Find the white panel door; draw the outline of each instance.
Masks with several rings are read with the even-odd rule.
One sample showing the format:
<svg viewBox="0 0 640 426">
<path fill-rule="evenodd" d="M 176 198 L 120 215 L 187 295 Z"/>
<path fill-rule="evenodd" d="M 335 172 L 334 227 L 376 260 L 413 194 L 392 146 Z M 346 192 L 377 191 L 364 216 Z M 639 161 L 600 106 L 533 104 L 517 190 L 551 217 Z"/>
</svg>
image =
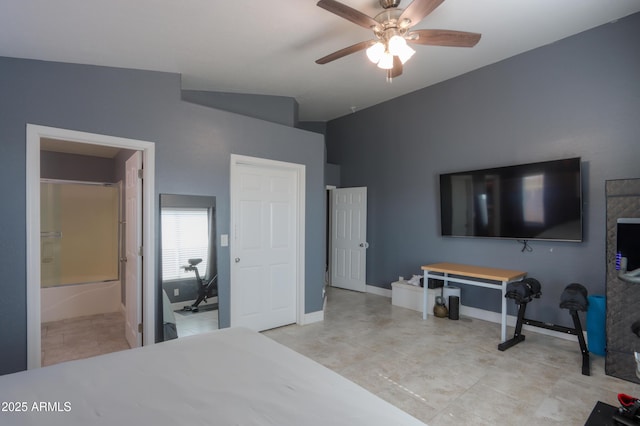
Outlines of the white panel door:
<svg viewBox="0 0 640 426">
<path fill-rule="evenodd" d="M 362 292 L 366 292 L 366 250 L 368 246 L 366 239 L 367 205 L 367 190 L 365 186 L 355 188 L 339 188 L 331 191 L 331 210 L 332 214 L 330 243 L 331 247 L 331 286 Z"/>
<path fill-rule="evenodd" d="M 127 341 L 132 349 L 142 345 L 142 335 L 138 330 L 138 326 L 141 322 L 141 311 L 138 307 L 142 298 L 141 287 L 142 269 L 140 251 L 142 243 L 142 225 L 139 221 L 139 214 L 142 210 L 142 182 L 137 172 L 142 169 L 142 153 L 138 151 L 127 160 L 125 164 L 126 173 L 125 182 L 125 249 L 126 258 L 125 301 L 125 333 Z"/>
<path fill-rule="evenodd" d="M 295 171 L 267 166 L 238 164 L 234 175 L 232 191 L 233 215 L 231 262 L 231 326 L 243 326 L 259 331 L 295 323 L 297 316 L 296 250 L 297 234 L 297 176 Z"/>
</svg>

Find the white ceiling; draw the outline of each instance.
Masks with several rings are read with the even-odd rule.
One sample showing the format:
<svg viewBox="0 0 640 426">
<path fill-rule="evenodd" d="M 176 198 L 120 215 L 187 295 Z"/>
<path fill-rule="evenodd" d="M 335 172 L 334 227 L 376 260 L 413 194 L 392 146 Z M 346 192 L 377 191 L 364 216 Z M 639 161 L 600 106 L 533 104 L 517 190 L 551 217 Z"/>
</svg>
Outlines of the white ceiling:
<svg viewBox="0 0 640 426">
<path fill-rule="evenodd" d="M 404 74 L 389 83 L 385 83 L 385 73 L 367 60 L 363 51 L 324 65 L 316 65 L 315 60 L 341 48 L 373 37 L 371 32 L 316 6 L 315 0 L 0 0 L 0 56 L 100 65 L 181 73 L 183 89 L 260 94 L 293 97 L 299 102 L 300 121 L 325 121 L 419 89 L 640 11 L 640 0 L 447 0 L 415 28 L 449 29 L 482 33 L 482 38 L 475 48 L 416 46 L 417 54 L 405 65 Z M 345 4 L 374 17 L 381 9 L 377 0 L 341 0 Z M 406 8 L 410 0 L 403 0 L 399 7 Z"/>
</svg>

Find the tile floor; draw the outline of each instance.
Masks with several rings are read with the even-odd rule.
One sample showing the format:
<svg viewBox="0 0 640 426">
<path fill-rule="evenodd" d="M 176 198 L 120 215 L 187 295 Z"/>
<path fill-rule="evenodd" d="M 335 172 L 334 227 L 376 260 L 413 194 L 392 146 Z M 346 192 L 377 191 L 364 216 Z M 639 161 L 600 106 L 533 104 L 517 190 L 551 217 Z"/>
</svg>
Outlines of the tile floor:
<svg viewBox="0 0 640 426">
<path fill-rule="evenodd" d="M 47 366 L 66 361 L 86 358 L 130 348 L 124 335 L 124 314 L 118 313 L 100 314 L 46 323 L 41 325 L 42 351 L 42 365 Z M 201 333 L 218 329 L 218 310 L 213 310 L 183 315 L 177 312 L 175 316 L 178 333 L 180 337 Z"/>
<path fill-rule="evenodd" d="M 179 337 L 183 337 L 196 334 L 200 334 L 209 331 L 218 330 L 218 309 L 215 310 L 202 310 L 197 313 L 182 313 L 179 311 L 175 311 L 176 326 Z"/>
<path fill-rule="evenodd" d="M 599 400 L 615 405 L 618 391 L 640 396 L 640 385 L 604 375 L 604 357 L 591 355 L 591 377 L 580 374 L 581 358 L 578 343 L 526 331 L 526 341 L 504 352 L 497 351 L 500 330 L 498 324 L 463 317 L 458 321 L 430 317 L 424 322 L 418 312 L 390 305 L 390 298 L 329 288 L 325 321 L 301 327 L 294 325 L 263 332 L 269 337 L 323 364 L 432 426 L 451 425 L 583 425 L 595 403 Z M 120 313 L 97 315 L 42 324 L 43 366 L 129 348 L 123 335 L 124 319 Z M 217 310 L 190 315 L 175 315 L 181 336 L 217 329 Z"/>
<path fill-rule="evenodd" d="M 45 323 L 41 324 L 42 354 L 42 365 L 46 366 L 72 360 L 81 359 L 112 352 L 129 349 L 124 333 L 124 315 L 119 312 L 114 313 L 101 314 Z"/>
<path fill-rule="evenodd" d="M 604 375 L 604 358 L 591 354 L 591 376 L 581 375 L 581 355 L 577 341 L 571 341 L 525 331 L 526 341 L 503 352 L 497 350 L 500 332 L 499 324 L 461 317 L 458 321 L 431 317 L 423 322 L 420 313 L 391 305 L 390 298 L 330 288 L 324 322 L 301 326 L 294 325 L 263 332 L 269 337 L 328 367 L 432 426 L 463 425 L 583 425 L 598 400 L 614 405 L 619 391 L 640 397 L 640 385 Z"/>
</svg>

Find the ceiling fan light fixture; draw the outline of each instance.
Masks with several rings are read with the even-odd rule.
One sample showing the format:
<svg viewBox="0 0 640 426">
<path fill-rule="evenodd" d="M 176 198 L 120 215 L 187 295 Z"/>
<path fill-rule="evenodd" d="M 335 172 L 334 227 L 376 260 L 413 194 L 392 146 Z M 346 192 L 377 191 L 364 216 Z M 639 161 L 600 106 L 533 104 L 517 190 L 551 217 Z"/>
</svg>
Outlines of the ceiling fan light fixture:
<svg viewBox="0 0 640 426">
<path fill-rule="evenodd" d="M 411 58 L 415 54 L 415 50 L 410 47 L 403 36 L 396 34 L 390 38 L 388 43 L 389 49 L 388 49 L 391 54 L 398 57 L 403 64 Z"/>
<path fill-rule="evenodd" d="M 373 63 L 377 64 L 381 59 L 385 52 L 385 48 L 384 44 L 380 42 L 377 42 L 374 44 L 366 50 L 366 53 L 369 60 Z"/>
<path fill-rule="evenodd" d="M 397 34 L 392 36 L 389 40 L 388 44 L 389 48 L 389 52 L 393 55 L 399 55 L 404 49 L 407 45 L 406 40 L 401 36 Z"/>
<path fill-rule="evenodd" d="M 414 44 L 456 47 L 474 47 L 480 39 L 481 34 L 462 31 L 417 29 L 413 28 L 441 4 L 445 0 L 412 0 L 406 8 L 402 9 L 398 7 L 402 0 L 378 0 L 384 11 L 372 17 L 340 2 L 339 0 L 319 0 L 316 5 L 365 29 L 373 31 L 374 39 L 360 42 L 334 52 L 315 61 L 319 64 L 325 64 L 348 55 L 365 50 L 369 60 L 386 71 L 388 81 L 403 74 L 403 65 L 415 54 L 415 50 L 409 46 Z"/>
<path fill-rule="evenodd" d="M 388 52 L 384 52 L 380 60 L 377 64 L 379 68 L 388 70 L 393 68 L 393 56 L 395 56 Z"/>
<path fill-rule="evenodd" d="M 405 44 L 404 48 L 400 51 L 397 55 L 403 65 L 415 54 L 415 50 L 409 46 Z"/>
</svg>

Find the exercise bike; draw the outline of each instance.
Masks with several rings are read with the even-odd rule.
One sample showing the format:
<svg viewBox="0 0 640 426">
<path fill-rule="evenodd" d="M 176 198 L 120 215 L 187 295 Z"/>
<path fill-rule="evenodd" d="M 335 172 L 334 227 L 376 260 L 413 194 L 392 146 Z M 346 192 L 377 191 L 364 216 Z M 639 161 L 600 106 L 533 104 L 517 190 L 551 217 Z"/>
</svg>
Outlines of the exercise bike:
<svg viewBox="0 0 640 426">
<path fill-rule="evenodd" d="M 207 297 L 215 297 L 218 295 L 217 274 L 205 281 L 200 275 L 197 265 L 201 263 L 202 259 L 188 259 L 189 265 L 183 266 L 184 271 L 193 271 L 195 272 L 198 289 L 198 297 L 192 305 L 183 307 L 184 311 L 198 312 L 200 303 L 204 302 L 207 303 Z"/>
</svg>

